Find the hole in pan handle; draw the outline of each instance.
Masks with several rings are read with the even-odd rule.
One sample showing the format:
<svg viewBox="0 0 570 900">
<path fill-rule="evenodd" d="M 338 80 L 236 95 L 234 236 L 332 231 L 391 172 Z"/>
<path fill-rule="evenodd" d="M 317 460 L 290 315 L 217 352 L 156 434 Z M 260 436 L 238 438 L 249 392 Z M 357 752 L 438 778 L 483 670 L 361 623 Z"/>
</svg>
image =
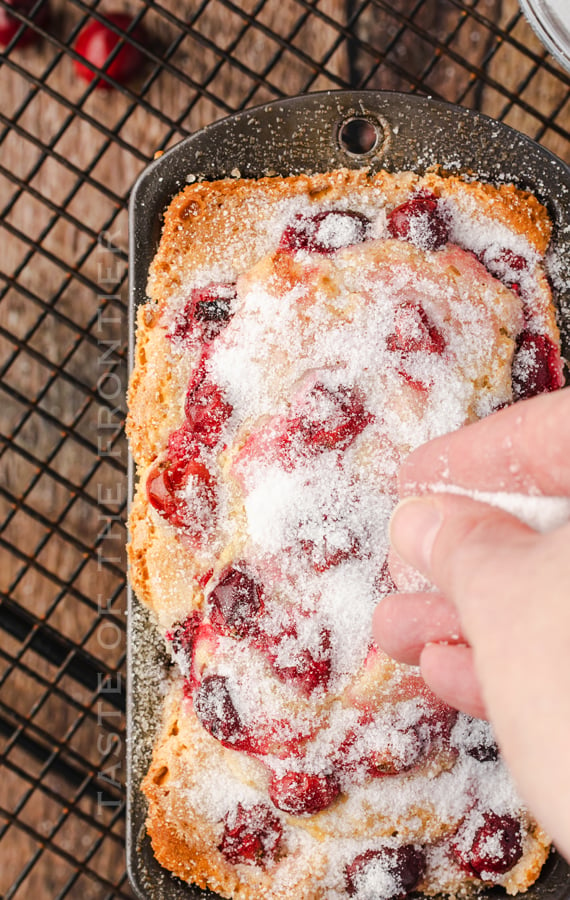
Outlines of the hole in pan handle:
<svg viewBox="0 0 570 900">
<path fill-rule="evenodd" d="M 379 123 L 367 117 L 355 116 L 344 120 L 339 127 L 338 140 L 341 149 L 353 156 L 365 156 L 374 152 L 380 142 L 383 135 L 383 130 Z"/>
<path fill-rule="evenodd" d="M 377 158 L 383 156 L 388 148 L 390 133 L 390 126 L 385 119 L 368 114 L 354 114 L 342 119 L 337 127 L 336 138 L 337 145 L 341 152 L 354 159 L 366 159 L 373 156 Z"/>
</svg>

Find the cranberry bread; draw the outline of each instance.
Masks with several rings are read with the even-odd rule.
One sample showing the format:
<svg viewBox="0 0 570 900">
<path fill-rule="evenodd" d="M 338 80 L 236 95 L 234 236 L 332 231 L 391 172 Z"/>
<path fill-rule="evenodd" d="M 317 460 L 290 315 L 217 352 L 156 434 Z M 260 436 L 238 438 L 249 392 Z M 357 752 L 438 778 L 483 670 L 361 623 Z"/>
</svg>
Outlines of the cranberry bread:
<svg viewBox="0 0 570 900">
<path fill-rule="evenodd" d="M 130 518 L 130 577 L 138 597 L 152 608 L 180 673 L 168 693 L 163 726 L 143 788 L 149 801 L 148 829 L 158 861 L 182 878 L 234 898 L 403 898 L 410 890 L 458 895 L 486 884 L 500 884 L 513 894 L 534 882 L 548 853 L 549 841 L 518 799 L 487 725 L 454 712 L 429 693 L 415 669 L 393 663 L 370 642 L 370 621 L 375 604 L 393 587 L 387 566 L 387 521 L 397 497 L 396 476 L 401 459 L 420 443 L 524 397 L 563 385 L 559 338 L 544 262 L 550 236 L 549 216 L 535 198 L 510 186 L 495 187 L 454 177 L 341 171 L 315 176 L 202 183 L 187 187 L 170 205 L 149 281 L 149 302 L 139 310 L 136 363 L 130 383 L 128 428 L 139 480 Z"/>
</svg>

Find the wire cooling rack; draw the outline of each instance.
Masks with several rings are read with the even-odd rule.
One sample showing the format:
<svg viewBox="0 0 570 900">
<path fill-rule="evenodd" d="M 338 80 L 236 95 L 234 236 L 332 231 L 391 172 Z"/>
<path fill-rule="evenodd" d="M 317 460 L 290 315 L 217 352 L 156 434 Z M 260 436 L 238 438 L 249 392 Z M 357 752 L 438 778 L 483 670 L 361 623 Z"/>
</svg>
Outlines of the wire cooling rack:
<svg viewBox="0 0 570 900">
<path fill-rule="evenodd" d="M 548 56 L 521 15 L 516 0 L 190 0 L 87 2 L 72 0 L 41 0 L 11 9 L 21 25 L 0 55 L 0 420 L 3 435 L 0 475 L 0 606 L 0 728 L 3 768 L 0 780 L 0 897 L 44 900 L 132 898 L 124 863 L 125 554 L 126 448 L 122 428 L 125 414 L 126 360 L 127 198 L 136 176 L 155 155 L 204 125 L 245 107 L 303 92 L 341 88 L 409 90 L 478 109 L 532 136 L 566 161 L 570 158 L 570 77 Z M 89 19 L 101 20 L 116 10 L 132 17 L 127 30 L 110 25 L 122 42 L 140 47 L 144 61 L 134 79 L 121 86 L 104 70 L 89 84 L 75 75 L 76 37 Z"/>
</svg>

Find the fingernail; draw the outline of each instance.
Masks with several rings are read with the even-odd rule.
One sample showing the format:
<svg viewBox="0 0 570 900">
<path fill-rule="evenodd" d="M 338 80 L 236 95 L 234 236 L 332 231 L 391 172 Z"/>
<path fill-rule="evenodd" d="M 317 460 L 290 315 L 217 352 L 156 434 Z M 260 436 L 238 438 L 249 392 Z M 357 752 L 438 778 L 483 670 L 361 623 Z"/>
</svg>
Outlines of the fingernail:
<svg viewBox="0 0 570 900">
<path fill-rule="evenodd" d="M 400 502 L 395 509 L 390 524 L 390 539 L 393 547 L 402 559 L 416 568 L 428 577 L 430 573 L 432 549 L 442 522 L 442 517 L 437 504 L 432 497 L 410 497 Z"/>
</svg>

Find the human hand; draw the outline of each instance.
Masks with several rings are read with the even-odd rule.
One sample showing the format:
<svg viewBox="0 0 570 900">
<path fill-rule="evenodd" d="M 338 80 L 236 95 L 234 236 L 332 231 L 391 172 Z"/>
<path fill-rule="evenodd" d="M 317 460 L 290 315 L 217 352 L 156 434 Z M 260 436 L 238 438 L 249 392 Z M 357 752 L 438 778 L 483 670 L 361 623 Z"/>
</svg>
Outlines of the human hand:
<svg viewBox="0 0 570 900">
<path fill-rule="evenodd" d="M 537 497 L 570 497 L 570 388 L 518 404 L 467 428 L 433 441 L 411 454 L 400 472 L 400 491 L 404 501 L 394 513 L 391 532 L 393 546 L 402 561 L 418 570 L 438 591 L 392 595 L 383 600 L 376 613 L 374 626 L 377 643 L 399 660 L 420 665 L 426 682 L 445 700 L 474 715 L 489 715 L 506 759 L 526 801 L 546 828 L 550 829 L 562 852 L 570 854 L 570 523 L 541 534 L 508 513 L 459 494 L 430 492 L 436 484 L 438 492 L 451 486 L 479 491 L 517 493 Z M 406 581 L 406 567 L 392 566 L 399 587 Z"/>
</svg>

